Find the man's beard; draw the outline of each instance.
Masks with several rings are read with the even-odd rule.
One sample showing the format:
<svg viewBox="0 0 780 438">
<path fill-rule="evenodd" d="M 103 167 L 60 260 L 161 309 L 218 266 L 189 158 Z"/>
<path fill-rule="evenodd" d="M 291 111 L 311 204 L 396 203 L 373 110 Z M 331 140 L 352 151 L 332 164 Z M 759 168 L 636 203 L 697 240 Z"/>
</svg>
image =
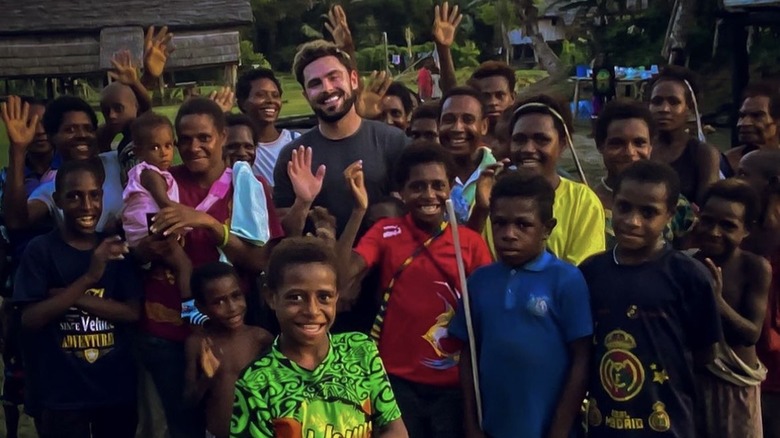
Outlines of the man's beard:
<svg viewBox="0 0 780 438">
<path fill-rule="evenodd" d="M 350 96 L 344 98 L 344 102 L 342 106 L 342 109 L 334 113 L 329 113 L 317 106 L 312 106 L 313 111 L 320 121 L 331 124 L 339 121 L 345 117 L 351 110 L 355 104 L 356 100 L 356 93 L 353 91 Z"/>
</svg>

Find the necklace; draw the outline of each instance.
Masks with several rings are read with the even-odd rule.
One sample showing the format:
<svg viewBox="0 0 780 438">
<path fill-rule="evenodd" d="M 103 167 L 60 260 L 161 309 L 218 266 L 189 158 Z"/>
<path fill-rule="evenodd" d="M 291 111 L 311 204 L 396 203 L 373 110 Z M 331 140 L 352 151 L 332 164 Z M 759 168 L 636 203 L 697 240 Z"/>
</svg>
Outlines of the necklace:
<svg viewBox="0 0 780 438">
<path fill-rule="evenodd" d="M 600 181 L 604 188 L 611 193 L 613 192 L 613 190 L 606 182 L 606 177 L 601 177 Z"/>
<path fill-rule="evenodd" d="M 616 265 L 620 266 L 621 264 L 618 259 L 616 251 L 617 251 L 618 245 L 617 243 L 613 248 L 612 253 L 612 257 L 615 264 Z M 663 248 L 666 246 L 666 242 L 661 238 L 659 240 L 657 245 Z"/>
</svg>

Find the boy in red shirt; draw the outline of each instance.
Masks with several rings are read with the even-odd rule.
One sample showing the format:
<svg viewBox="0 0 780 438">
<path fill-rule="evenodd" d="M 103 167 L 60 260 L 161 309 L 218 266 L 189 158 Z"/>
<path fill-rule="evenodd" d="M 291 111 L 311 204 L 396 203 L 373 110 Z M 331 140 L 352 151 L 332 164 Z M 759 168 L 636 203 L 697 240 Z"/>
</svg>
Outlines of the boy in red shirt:
<svg viewBox="0 0 780 438">
<path fill-rule="evenodd" d="M 382 287 L 381 306 L 371 332 L 372 337 L 377 340 L 380 356 L 384 362 L 410 437 L 462 437 L 462 410 L 458 376 L 459 342 L 447 337 L 447 327 L 455 311 L 460 293 L 452 232 L 445 220 L 445 201 L 449 198 L 454 166 L 450 155 L 435 143 L 419 143 L 404 150 L 396 166 L 395 180 L 408 212 L 404 217 L 381 219 L 362 237 L 353 252 L 352 245 L 368 205 L 361 162 L 355 162 L 346 169 L 345 175 L 356 202 L 352 215 L 337 245 L 339 258 L 342 262 L 340 277 L 348 286 L 371 268 L 378 267 Z M 461 249 L 467 275 L 492 261 L 489 251 L 481 236 L 465 227 L 459 227 Z"/>
</svg>

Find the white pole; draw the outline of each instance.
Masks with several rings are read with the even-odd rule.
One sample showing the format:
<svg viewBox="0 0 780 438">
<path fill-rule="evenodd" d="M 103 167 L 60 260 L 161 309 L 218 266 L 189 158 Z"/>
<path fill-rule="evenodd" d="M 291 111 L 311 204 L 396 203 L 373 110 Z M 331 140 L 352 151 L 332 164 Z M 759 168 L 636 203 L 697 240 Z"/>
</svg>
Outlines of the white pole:
<svg viewBox="0 0 780 438">
<path fill-rule="evenodd" d="M 464 309 L 472 370 L 472 374 L 479 427 L 482 428 L 482 408 L 478 369 L 476 341 L 472 321 L 470 303 L 465 270 L 459 236 L 458 226 L 453 204 L 452 199 L 446 200 L 446 207 L 449 219 L 449 224 L 452 232 L 459 278 L 461 285 L 461 292 Z"/>
</svg>

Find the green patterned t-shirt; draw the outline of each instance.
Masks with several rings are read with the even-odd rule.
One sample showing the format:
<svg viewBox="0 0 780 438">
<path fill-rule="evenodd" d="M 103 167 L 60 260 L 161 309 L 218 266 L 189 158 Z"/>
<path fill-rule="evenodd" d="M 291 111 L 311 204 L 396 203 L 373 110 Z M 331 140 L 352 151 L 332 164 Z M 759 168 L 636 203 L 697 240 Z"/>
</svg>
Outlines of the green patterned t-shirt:
<svg viewBox="0 0 780 438">
<path fill-rule="evenodd" d="M 249 366 L 236 383 L 236 393 L 231 424 L 231 437 L 323 438 L 350 437 L 372 437 L 372 430 L 380 428 L 401 417 L 391 386 L 374 342 L 362 333 L 344 333 L 330 336 L 330 349 L 322 363 L 312 371 L 306 370 L 283 355 L 279 349 L 279 337 L 274 343 L 270 352 Z"/>
</svg>

